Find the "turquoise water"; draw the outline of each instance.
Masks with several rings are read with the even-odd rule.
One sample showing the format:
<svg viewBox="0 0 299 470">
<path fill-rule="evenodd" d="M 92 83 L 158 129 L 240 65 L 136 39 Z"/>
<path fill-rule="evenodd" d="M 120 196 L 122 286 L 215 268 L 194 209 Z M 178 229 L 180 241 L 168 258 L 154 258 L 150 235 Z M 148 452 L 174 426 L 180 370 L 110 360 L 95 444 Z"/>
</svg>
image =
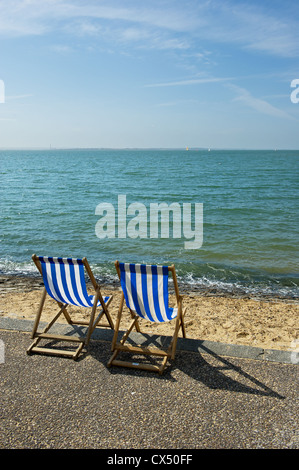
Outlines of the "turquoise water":
<svg viewBox="0 0 299 470">
<path fill-rule="evenodd" d="M 298 265 L 299 212 L 298 205 L 299 175 L 299 151 L 159 150 L 69 150 L 0 151 L 1 196 L 0 201 L 1 224 L 0 231 L 0 274 L 34 274 L 36 269 L 31 260 L 32 253 L 48 256 L 87 257 L 97 276 L 103 281 L 116 279 L 114 261 L 175 264 L 181 285 L 187 288 L 220 292 L 261 295 L 275 295 L 287 298 L 298 297 L 299 272 Z M 199 249 L 185 249 L 186 237 L 174 238 L 171 230 L 168 238 L 149 238 L 150 203 L 164 203 L 169 205 L 176 202 L 183 211 L 183 203 L 191 203 L 193 220 L 195 203 L 203 203 L 203 243 Z M 100 239 L 96 236 L 95 227 L 101 216 L 95 213 L 97 205 L 106 202 L 115 208 L 117 225 L 118 195 L 126 195 L 127 206 L 137 201 L 148 210 L 148 238 L 118 238 L 118 228 L 116 224 L 116 237 Z M 127 215 L 127 224 L 134 217 Z"/>
</svg>

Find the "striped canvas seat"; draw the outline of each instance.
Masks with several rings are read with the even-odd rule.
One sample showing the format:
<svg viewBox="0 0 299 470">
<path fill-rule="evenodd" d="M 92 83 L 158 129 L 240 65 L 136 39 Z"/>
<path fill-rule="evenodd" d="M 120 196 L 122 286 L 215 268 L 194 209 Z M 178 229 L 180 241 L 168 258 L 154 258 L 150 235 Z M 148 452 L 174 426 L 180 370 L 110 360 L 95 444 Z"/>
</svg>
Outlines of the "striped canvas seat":
<svg viewBox="0 0 299 470">
<path fill-rule="evenodd" d="M 82 259 L 45 257 L 38 257 L 41 264 L 43 280 L 47 291 L 50 296 L 57 301 L 64 303 L 81 307 L 93 307 L 95 295 L 88 295 L 85 280 L 84 265 Z M 109 296 L 103 299 L 105 303 L 109 300 Z M 100 301 L 98 301 L 97 306 L 101 305 Z"/>
<path fill-rule="evenodd" d="M 33 341 L 27 351 L 28 354 L 35 353 L 53 355 L 60 355 L 70 357 L 76 360 L 83 349 L 83 347 L 88 345 L 92 332 L 99 326 L 114 328 L 112 319 L 108 310 L 108 306 L 112 299 L 112 296 L 102 297 L 99 286 L 88 263 L 86 258 L 79 259 L 58 257 L 51 257 L 37 256 L 33 254 L 32 259 L 43 279 L 44 283 L 44 288 L 40 304 L 33 327 L 32 336 Z M 46 326 L 42 332 L 37 332 L 47 294 L 58 304 L 60 309 L 52 319 Z M 61 316 L 62 314 L 69 325 L 79 325 L 85 327 L 85 331 L 80 329 L 80 336 L 76 335 L 51 333 L 49 331 L 54 324 Z M 73 319 L 68 310 L 69 306 L 91 308 L 90 318 L 86 320 Z M 74 352 L 70 348 L 42 347 L 39 344 L 41 340 L 51 340 L 51 344 L 59 342 L 74 343 L 78 346 Z M 89 295 L 87 289 L 85 278 L 85 270 L 89 278 L 95 293 L 94 295 Z M 99 323 L 103 316 L 106 317 L 107 323 Z M 99 306 L 99 315 L 95 318 L 96 311 Z"/>
<path fill-rule="evenodd" d="M 162 375 L 168 359 L 174 359 L 175 355 L 178 333 L 181 328 L 184 338 L 186 335 L 184 321 L 184 313 L 182 310 L 182 298 L 179 293 L 175 269 L 175 265 L 169 266 L 162 266 L 142 264 L 121 263 L 116 260 L 115 265 L 121 284 L 122 292 L 116 325 L 112 342 L 112 355 L 108 362 L 108 367 L 114 366 L 118 366 L 142 369 L 150 371 L 155 371 Z M 158 328 L 160 324 L 175 320 L 174 332 L 169 346 L 166 350 L 158 347 L 146 347 L 137 344 L 129 335 L 133 328 L 140 332 L 139 321 L 141 317 L 144 320 L 156 323 Z M 162 358 L 162 364 L 145 363 L 145 362 L 120 360 L 116 357 L 122 352 L 128 353 L 134 355 L 143 355 L 152 356 L 152 359 Z M 127 306 L 132 317 L 132 321 L 127 330 L 118 343 L 118 335 L 123 312 L 124 303 Z M 168 289 L 169 273 L 172 274 L 176 303 L 175 307 L 169 307 L 169 293 Z M 126 344 L 127 340 L 136 344 L 132 345 Z M 150 343 L 153 338 L 149 338 Z M 142 335 L 143 341 L 145 336 Z"/>
<path fill-rule="evenodd" d="M 120 273 L 120 280 L 127 307 L 131 310 L 137 313 L 140 317 L 153 322 L 167 322 L 173 320 L 177 315 L 177 308 L 170 308 L 168 304 L 168 266 L 162 266 L 138 264 L 119 263 Z"/>
</svg>

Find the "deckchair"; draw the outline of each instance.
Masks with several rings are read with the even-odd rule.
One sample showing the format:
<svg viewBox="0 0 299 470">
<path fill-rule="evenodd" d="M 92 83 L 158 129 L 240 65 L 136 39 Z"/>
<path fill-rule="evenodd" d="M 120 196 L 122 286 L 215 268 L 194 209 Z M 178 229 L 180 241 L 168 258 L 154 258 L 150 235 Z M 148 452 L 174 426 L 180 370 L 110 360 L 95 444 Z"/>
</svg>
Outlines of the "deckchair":
<svg viewBox="0 0 299 470">
<path fill-rule="evenodd" d="M 122 263 L 116 260 L 115 265 L 121 284 L 122 292 L 114 334 L 112 342 L 112 355 L 108 363 L 108 367 L 115 366 L 119 366 L 135 368 L 158 372 L 161 376 L 167 363 L 168 359 L 174 359 L 175 356 L 178 334 L 181 327 L 183 336 L 186 337 L 184 322 L 184 317 L 185 311 L 182 313 L 182 298 L 179 293 L 175 269 L 175 265 L 169 266 L 164 266 Z M 142 318 L 150 322 L 161 323 L 168 322 L 176 319 L 174 331 L 170 344 L 167 350 L 154 347 L 145 347 L 138 345 L 131 345 L 125 344 L 133 328 L 140 332 L 139 318 Z M 159 356 L 163 358 L 161 364 L 150 364 L 145 362 L 127 361 L 116 359 L 120 352 L 126 352 L 133 355 L 145 355 L 154 356 L 157 361 Z M 132 322 L 120 341 L 121 342 L 117 342 L 120 324 L 125 301 L 132 317 Z M 169 307 L 169 289 L 168 282 L 169 272 L 172 274 L 174 285 L 177 306 L 174 308 Z"/>
<path fill-rule="evenodd" d="M 99 286 L 85 257 L 81 259 L 36 256 L 34 253 L 32 259 L 43 278 L 44 287 L 38 311 L 35 320 L 31 337 L 34 341 L 27 350 L 28 354 L 34 353 L 64 356 L 70 357 L 76 360 L 83 348 L 89 344 L 90 338 L 92 333 L 97 326 L 109 327 L 114 329 L 114 325 L 108 310 L 108 306 L 112 300 L 112 296 L 102 297 Z M 85 326 L 86 332 L 81 336 L 60 335 L 48 332 L 60 316 L 62 313 L 68 324 Z M 60 310 L 46 326 L 42 332 L 37 332 L 47 294 L 56 301 Z M 89 321 L 73 321 L 67 310 L 67 305 L 74 305 L 80 307 L 92 308 Z M 57 342 L 63 341 L 76 343 L 77 348 L 71 351 L 66 347 L 63 349 L 42 347 L 37 344 L 43 339 L 52 340 L 57 346 Z M 95 291 L 95 295 L 88 295 L 85 277 L 85 269 Z M 100 307 L 100 312 L 95 320 L 96 307 Z M 107 323 L 99 323 L 103 316 L 107 318 Z"/>
</svg>

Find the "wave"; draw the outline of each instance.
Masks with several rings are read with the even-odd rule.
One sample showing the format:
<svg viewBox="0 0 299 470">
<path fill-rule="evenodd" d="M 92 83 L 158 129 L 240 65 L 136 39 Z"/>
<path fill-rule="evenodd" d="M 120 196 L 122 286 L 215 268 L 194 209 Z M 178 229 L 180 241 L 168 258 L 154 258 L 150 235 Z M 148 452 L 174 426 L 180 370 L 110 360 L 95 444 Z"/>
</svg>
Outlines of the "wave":
<svg viewBox="0 0 299 470">
<path fill-rule="evenodd" d="M 194 266 L 189 265 L 187 266 L 182 263 L 176 263 L 177 276 L 181 292 L 185 294 L 190 294 L 195 293 L 214 296 L 243 297 L 247 297 L 263 299 L 282 299 L 295 302 L 299 301 L 299 276 L 295 274 L 286 274 L 268 273 L 216 265 L 210 263 Z M 13 276 L 38 277 L 39 275 L 35 266 L 31 261 L 21 262 L 17 262 L 11 259 L 0 259 L 0 276 Z M 90 264 L 95 276 L 102 285 L 114 286 L 118 284 L 118 279 L 115 269 L 114 264 L 105 262 L 100 264 Z"/>
</svg>

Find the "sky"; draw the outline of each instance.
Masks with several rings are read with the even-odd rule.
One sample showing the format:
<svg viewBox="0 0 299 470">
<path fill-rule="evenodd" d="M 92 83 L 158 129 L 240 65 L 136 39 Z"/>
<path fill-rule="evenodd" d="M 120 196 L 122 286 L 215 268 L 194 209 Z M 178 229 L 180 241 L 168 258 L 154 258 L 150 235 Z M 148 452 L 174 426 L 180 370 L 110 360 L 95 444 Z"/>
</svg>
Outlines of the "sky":
<svg viewBox="0 0 299 470">
<path fill-rule="evenodd" d="M 0 0 L 0 148 L 186 148 L 299 149 L 299 4 L 297 0 L 75 0 Z"/>
</svg>

